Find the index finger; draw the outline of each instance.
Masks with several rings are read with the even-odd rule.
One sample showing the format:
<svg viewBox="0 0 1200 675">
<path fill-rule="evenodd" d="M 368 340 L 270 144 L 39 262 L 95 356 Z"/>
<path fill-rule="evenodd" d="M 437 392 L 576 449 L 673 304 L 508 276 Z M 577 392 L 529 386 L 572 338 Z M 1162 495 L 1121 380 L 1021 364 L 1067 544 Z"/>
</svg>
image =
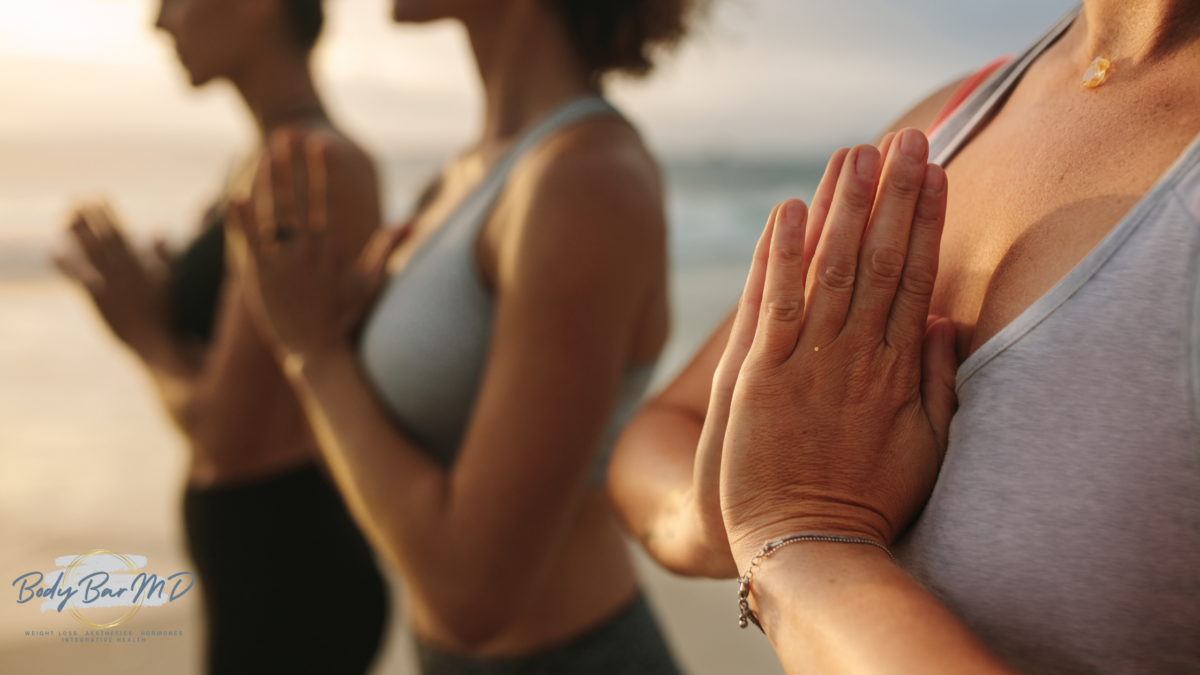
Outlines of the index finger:
<svg viewBox="0 0 1200 675">
<path fill-rule="evenodd" d="M 133 262 L 135 257 L 111 207 L 107 202 L 101 202 L 85 207 L 82 211 L 83 216 L 94 231 L 106 254 L 111 261 L 121 264 L 127 264 Z"/>
<path fill-rule="evenodd" d="M 871 145 L 859 145 L 847 154 L 837 182 L 828 216 L 811 264 L 803 340 L 807 346 L 818 347 L 826 345 L 838 336 L 845 324 L 854 288 L 860 244 L 874 205 L 880 152 Z"/>
<path fill-rule="evenodd" d="M 301 221 L 303 214 L 299 208 L 300 198 L 298 187 L 303 180 L 298 173 L 303 170 L 303 161 L 293 150 L 294 140 L 292 132 L 286 129 L 277 131 L 270 137 L 269 150 L 271 174 L 271 184 L 274 212 L 272 221 L 275 229 L 303 228 L 305 224 Z"/>
<path fill-rule="evenodd" d="M 773 208 L 753 254 L 752 262 L 743 291 L 735 312 L 735 317 L 725 349 L 718 364 L 718 370 L 723 371 L 727 366 L 736 374 L 753 344 L 762 304 L 771 244 L 779 213 L 784 203 L 779 203 Z"/>
<path fill-rule="evenodd" d="M 846 156 L 850 152 L 850 148 L 841 148 L 834 153 L 827 165 L 826 171 L 821 180 L 814 195 L 809 212 L 808 224 L 806 228 L 804 275 L 807 280 L 810 266 L 820 240 L 827 216 L 832 205 L 834 194 Z"/>
<path fill-rule="evenodd" d="M 941 235 L 944 229 L 948 191 L 948 184 L 944 169 L 929 163 L 925 169 L 923 185 L 915 210 L 908 243 L 908 250 L 900 282 L 888 317 L 885 338 L 889 344 L 913 346 L 922 342 L 928 321 L 928 315 L 939 265 Z"/>
<path fill-rule="evenodd" d="M 255 178 L 255 184 L 252 194 L 253 218 L 244 217 L 241 219 L 244 233 L 250 235 L 249 228 L 253 227 L 255 237 L 262 242 L 261 250 L 266 251 L 279 245 L 274 242 L 275 212 L 275 196 L 273 186 L 273 168 L 269 150 L 264 150 L 259 160 L 259 168 Z M 231 212 L 238 212 L 245 217 L 250 205 L 242 205 L 246 208 L 231 208 Z"/>
<path fill-rule="evenodd" d="M 861 242 L 855 284 L 846 326 L 853 325 L 853 332 L 879 340 L 885 339 L 885 328 L 907 258 L 910 231 L 925 175 L 928 144 L 920 130 L 909 128 L 897 135 L 884 165 L 870 222 Z"/>
<path fill-rule="evenodd" d="M 325 230 L 328 224 L 328 193 L 327 164 L 328 146 L 323 140 L 313 137 L 308 137 L 305 142 L 305 155 L 307 168 L 308 226 L 312 232 L 321 232 Z"/>
</svg>

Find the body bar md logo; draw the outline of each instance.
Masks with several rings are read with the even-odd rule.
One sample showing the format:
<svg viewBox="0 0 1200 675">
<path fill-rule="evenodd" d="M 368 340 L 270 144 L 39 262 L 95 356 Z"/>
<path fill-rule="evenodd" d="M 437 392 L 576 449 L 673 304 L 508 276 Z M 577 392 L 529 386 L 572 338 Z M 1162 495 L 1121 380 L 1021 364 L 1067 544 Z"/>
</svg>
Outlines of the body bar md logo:
<svg viewBox="0 0 1200 675">
<path fill-rule="evenodd" d="M 52 609 L 60 613 L 67 611 L 82 624 L 96 628 L 111 628 L 127 622 L 144 606 L 162 606 L 185 595 L 194 586 L 195 576 L 190 572 L 178 572 L 164 578 L 145 571 L 146 557 L 98 549 L 80 555 L 55 558 L 57 569 L 48 573 L 30 572 L 17 577 L 11 585 L 16 589 L 16 604 L 35 604 L 44 612 Z M 117 618 L 108 620 L 91 620 L 119 613 L 109 609 L 105 612 L 94 611 L 101 608 L 129 608 Z"/>
</svg>

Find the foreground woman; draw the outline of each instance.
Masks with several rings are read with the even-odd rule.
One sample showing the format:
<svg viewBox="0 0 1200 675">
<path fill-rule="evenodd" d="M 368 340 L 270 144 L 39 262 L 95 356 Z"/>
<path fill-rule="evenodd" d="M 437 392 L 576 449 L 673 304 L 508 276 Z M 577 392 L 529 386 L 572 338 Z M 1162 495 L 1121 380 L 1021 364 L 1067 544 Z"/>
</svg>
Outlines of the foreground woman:
<svg viewBox="0 0 1200 675">
<path fill-rule="evenodd" d="M 231 196 L 248 193 L 257 162 L 252 159 L 230 179 L 227 191 L 208 213 L 197 237 L 182 254 L 145 262 L 130 248 L 116 220 L 106 208 L 88 205 L 76 214 L 70 227 L 77 249 L 58 263 L 65 272 L 84 282 L 111 329 L 145 362 L 174 421 L 187 438 L 191 453 L 184 509 L 187 543 L 204 591 L 207 623 L 208 673 L 364 673 L 380 645 L 388 607 L 386 589 L 369 547 L 316 459 L 315 441 L 294 395 L 252 323 L 237 274 L 226 270 L 223 222 Z M 340 250 L 357 252 L 379 223 L 379 206 L 371 160 L 331 125 L 313 86 L 307 59 L 323 25 L 320 0 L 163 0 L 156 25 L 170 34 L 195 87 L 222 78 L 234 84 L 264 137 L 284 124 L 303 127 L 326 141 L 334 158 L 329 167 L 330 209 L 338 215 L 335 236 Z M 309 593 L 315 574 L 332 581 L 355 580 L 349 591 Z"/>
<path fill-rule="evenodd" d="M 398 21 L 459 20 L 468 32 L 486 94 L 484 134 L 473 148 L 447 165 L 432 196 L 413 220 L 407 240 L 393 251 L 386 233 L 369 245 L 358 265 L 341 264 L 329 252 L 326 231 L 337 223 L 322 204 L 320 142 L 295 134 L 266 170 L 256 203 L 237 209 L 250 252 L 245 273 L 256 289 L 254 308 L 265 334 L 276 344 L 352 511 L 374 544 L 406 578 L 422 670 L 427 673 L 675 673 L 675 665 L 637 586 L 622 536 L 602 487 L 609 448 L 638 402 L 667 335 L 664 215 L 659 172 L 635 130 L 600 95 L 602 77 L 613 72 L 645 73 L 656 48 L 677 42 L 685 30 L 691 3 L 672 0 L 596 3 L 538 0 L 399 1 L 394 6 Z"/>
<path fill-rule="evenodd" d="M 734 326 L 715 337 L 687 374 L 631 427 L 613 471 L 613 491 L 631 525 L 655 533 L 673 519 L 692 523 L 690 541 L 647 546 L 678 570 L 741 577 L 744 622 L 760 622 L 789 672 L 1192 673 L 1200 668 L 1200 443 L 1197 439 L 1200 331 L 1197 321 L 1200 181 L 1200 5 L 1194 2 L 1089 0 L 1026 53 L 995 72 L 926 139 L 914 129 L 835 155 L 809 214 L 797 201 L 778 206 L 763 237 Z M 928 126 L 950 90 L 910 114 L 904 124 Z M 637 467 L 655 462 L 675 479 L 634 482 Z M 694 465 L 683 460 L 686 441 L 694 450 Z"/>
</svg>

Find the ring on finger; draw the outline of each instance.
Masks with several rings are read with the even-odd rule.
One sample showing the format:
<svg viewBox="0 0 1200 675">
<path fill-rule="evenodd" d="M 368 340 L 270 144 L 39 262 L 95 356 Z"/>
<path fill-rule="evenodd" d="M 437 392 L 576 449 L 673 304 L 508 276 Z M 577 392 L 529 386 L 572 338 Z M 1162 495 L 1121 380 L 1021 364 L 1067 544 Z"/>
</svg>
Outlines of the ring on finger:
<svg viewBox="0 0 1200 675">
<path fill-rule="evenodd" d="M 271 240 L 280 243 L 294 239 L 296 234 L 296 229 L 294 226 L 282 225 L 278 225 L 271 231 Z"/>
</svg>

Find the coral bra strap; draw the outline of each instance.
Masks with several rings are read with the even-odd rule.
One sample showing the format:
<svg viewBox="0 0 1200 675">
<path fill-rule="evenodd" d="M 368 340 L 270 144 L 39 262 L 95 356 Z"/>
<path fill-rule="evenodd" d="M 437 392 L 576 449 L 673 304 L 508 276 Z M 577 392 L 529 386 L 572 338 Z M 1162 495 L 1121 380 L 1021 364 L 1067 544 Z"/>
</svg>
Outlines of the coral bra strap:
<svg viewBox="0 0 1200 675">
<path fill-rule="evenodd" d="M 1082 6 L 1078 5 L 1023 54 L 1003 65 L 996 67 L 991 74 L 978 84 L 974 91 L 967 95 L 956 110 L 947 115 L 930 134 L 930 162 L 945 166 L 972 135 L 996 111 L 1019 81 L 1031 63 L 1066 31 L 1080 13 Z"/>
</svg>

